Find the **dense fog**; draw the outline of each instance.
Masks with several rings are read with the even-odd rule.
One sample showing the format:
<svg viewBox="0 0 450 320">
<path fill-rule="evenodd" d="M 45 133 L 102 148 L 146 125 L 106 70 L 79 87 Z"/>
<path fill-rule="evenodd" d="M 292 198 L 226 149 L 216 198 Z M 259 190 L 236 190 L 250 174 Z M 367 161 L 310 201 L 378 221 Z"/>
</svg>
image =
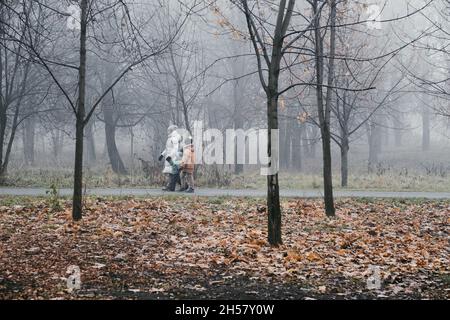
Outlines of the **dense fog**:
<svg viewBox="0 0 450 320">
<path fill-rule="evenodd" d="M 168 126 L 174 124 L 191 132 L 194 121 L 202 121 L 204 127 L 221 130 L 234 129 L 267 128 L 267 95 L 261 85 L 257 60 L 242 1 L 161 0 L 121 1 L 88 1 L 85 112 L 83 162 L 89 185 L 102 185 L 107 174 L 119 174 L 124 183 L 150 185 L 157 182 L 163 166 L 158 158 L 166 143 Z M 337 22 L 332 87 L 323 86 L 324 99 L 329 99 L 332 165 L 335 185 L 344 185 L 342 171 L 353 177 L 390 175 L 396 177 L 415 175 L 449 179 L 450 173 L 449 41 L 449 0 L 337 1 Z M 1 78 L 0 123 L 2 183 L 7 185 L 38 184 L 48 187 L 49 181 L 40 179 L 46 175 L 63 185 L 66 178 L 71 179 L 74 163 L 77 111 L 79 99 L 80 32 L 79 1 L 35 0 L 31 1 L 5 0 L 0 3 L 0 70 Z M 321 126 L 317 109 L 317 81 L 314 32 L 309 24 L 313 16 L 312 1 L 297 1 L 284 43 L 291 41 L 282 59 L 279 77 L 278 119 L 280 152 L 280 173 L 293 180 L 302 178 L 291 173 L 314 176 L 322 174 Z M 277 3 L 269 1 L 247 1 L 269 55 L 273 52 L 271 33 L 275 26 Z M 209 177 L 201 183 L 227 185 L 237 175 L 254 175 L 259 166 L 219 164 L 198 166 L 197 175 Z M 325 84 L 329 77 L 330 29 L 323 27 L 323 39 Z M 319 1 L 320 19 L 323 26 L 330 22 L 330 9 Z M 263 78 L 268 70 L 263 64 Z"/>
</svg>

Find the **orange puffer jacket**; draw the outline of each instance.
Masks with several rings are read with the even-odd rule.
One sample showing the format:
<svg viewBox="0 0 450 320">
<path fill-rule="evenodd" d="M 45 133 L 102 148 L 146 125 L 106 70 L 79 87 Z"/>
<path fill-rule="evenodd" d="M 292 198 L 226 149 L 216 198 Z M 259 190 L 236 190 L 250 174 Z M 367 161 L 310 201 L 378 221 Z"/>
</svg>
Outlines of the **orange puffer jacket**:
<svg viewBox="0 0 450 320">
<path fill-rule="evenodd" d="M 183 149 L 183 157 L 181 163 L 181 167 L 183 171 L 189 173 L 193 173 L 194 171 L 195 158 L 194 151 L 194 147 L 191 143 L 190 145 L 186 145 Z"/>
</svg>

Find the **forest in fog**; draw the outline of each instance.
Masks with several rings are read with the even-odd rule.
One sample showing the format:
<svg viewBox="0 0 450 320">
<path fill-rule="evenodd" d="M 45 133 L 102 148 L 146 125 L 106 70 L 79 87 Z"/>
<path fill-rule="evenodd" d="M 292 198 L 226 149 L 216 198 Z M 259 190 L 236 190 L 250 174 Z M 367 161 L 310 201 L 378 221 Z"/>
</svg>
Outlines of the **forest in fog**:
<svg viewBox="0 0 450 320">
<path fill-rule="evenodd" d="M 229 129 L 267 128 L 266 93 L 259 82 L 258 65 L 242 5 L 239 1 L 163 0 L 131 1 L 100 0 L 88 3 L 86 55 L 83 162 L 89 176 L 101 186 L 105 175 L 113 174 L 119 184 L 152 185 L 158 182 L 161 165 L 157 160 L 166 142 L 168 125 L 175 124 L 190 131 L 194 121 L 203 121 L 204 128 Z M 444 178 L 450 176 L 449 67 L 449 2 L 445 0 L 405 0 L 401 1 L 338 1 L 335 16 L 337 25 L 332 46 L 325 27 L 319 36 L 326 60 L 321 71 L 325 76 L 322 92 L 329 117 L 333 174 L 337 185 L 348 186 L 348 176 L 383 175 L 420 175 Z M 35 0 L 31 1 L 5 0 L 0 3 L 0 93 L 0 173 L 3 185 L 50 185 L 49 176 L 64 185 L 64 178 L 70 179 L 74 164 L 79 77 L 80 12 L 76 1 Z M 282 57 L 279 77 L 278 122 L 280 133 L 280 172 L 296 179 L 295 174 L 320 175 L 322 166 L 321 127 L 317 105 L 316 40 L 310 23 L 315 10 L 321 10 L 319 23 L 328 24 L 333 13 L 320 1 L 298 1 L 288 30 L 292 35 Z M 198 175 L 207 177 L 202 182 L 207 185 L 227 185 L 236 180 L 236 175 L 254 175 L 255 166 L 219 164 L 215 166 L 199 166 Z M 268 26 L 272 27 L 277 5 L 264 1 L 248 3 L 263 42 L 269 47 L 273 39 Z M 334 55 L 332 80 L 329 74 L 331 49 Z"/>
<path fill-rule="evenodd" d="M 219 314 L 219 306 L 191 308 L 179 299 L 296 299 L 449 299 L 450 127 L 450 0 L 0 0 L 0 299 L 175 299 L 164 311 L 178 317 Z M 263 305 L 229 305 L 221 306 L 234 315 L 263 315 Z M 278 316 L 284 311 L 275 303 L 271 310 Z M 335 314 L 336 307 L 314 309 L 314 313 L 330 310 Z"/>
</svg>

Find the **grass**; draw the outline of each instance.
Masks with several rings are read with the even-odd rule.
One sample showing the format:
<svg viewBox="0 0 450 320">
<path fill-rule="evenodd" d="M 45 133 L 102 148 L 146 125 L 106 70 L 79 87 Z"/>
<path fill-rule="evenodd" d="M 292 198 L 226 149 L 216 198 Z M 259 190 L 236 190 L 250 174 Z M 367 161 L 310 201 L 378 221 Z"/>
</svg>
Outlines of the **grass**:
<svg viewBox="0 0 450 320">
<path fill-rule="evenodd" d="M 4 207 L 23 206 L 29 206 L 33 205 L 38 201 L 47 199 L 45 197 L 27 196 L 0 196 L 0 207 Z"/>
<path fill-rule="evenodd" d="M 350 175 L 349 180 L 348 187 L 343 189 L 340 185 L 340 178 L 337 174 L 333 176 L 334 186 L 336 190 L 357 190 L 380 191 L 413 191 L 450 192 L 450 178 L 446 177 L 425 175 L 415 175 L 405 176 L 394 174 L 377 175 L 375 174 L 364 175 Z M 280 187 L 284 189 L 322 189 L 323 185 L 322 176 L 315 174 L 311 174 L 291 173 L 281 172 L 279 178 Z M 255 174 L 232 179 L 231 185 L 236 188 L 240 188 L 261 189 L 265 187 L 266 181 L 265 177 Z"/>
<path fill-rule="evenodd" d="M 348 187 L 343 189 L 340 185 L 340 175 L 333 175 L 334 186 L 336 190 L 397 191 L 418 191 L 441 192 L 450 192 L 450 177 L 420 173 L 405 174 L 389 172 L 382 174 L 350 174 Z M 49 188 L 53 183 L 59 188 L 72 188 L 72 170 L 29 169 L 31 170 L 11 170 L 7 179 L 5 186 L 14 187 L 32 187 Z M 84 176 L 84 182 L 87 188 L 115 188 L 119 187 L 136 188 L 142 187 L 155 188 L 161 187 L 163 179 L 159 177 L 153 182 L 142 174 L 120 176 L 109 172 L 103 174 L 87 170 Z M 212 182 L 206 177 L 201 175 L 195 180 L 198 187 L 241 189 L 264 189 L 266 185 L 266 177 L 261 175 L 257 172 L 247 172 L 242 175 L 229 175 L 229 183 L 225 186 L 219 186 Z M 322 175 L 282 171 L 279 175 L 279 180 L 281 189 L 323 189 Z"/>
<path fill-rule="evenodd" d="M 207 197 L 197 196 L 193 198 L 182 193 L 163 195 L 157 197 L 149 195 L 133 196 L 122 195 L 116 196 L 99 196 L 91 195 L 83 197 L 85 202 L 102 201 L 110 202 L 132 200 L 140 200 L 156 198 L 173 203 L 190 201 L 193 199 L 197 199 L 201 201 L 205 201 L 212 206 L 221 206 L 229 202 L 233 197 L 224 196 L 214 197 Z M 377 198 L 359 197 L 357 198 L 351 198 L 353 202 L 363 205 L 378 204 L 386 204 L 403 209 L 409 206 L 417 206 L 435 203 L 439 203 L 446 206 L 450 205 L 450 200 L 431 200 L 419 198 L 404 199 L 390 198 Z M 5 195 L 0 197 L 0 207 L 12 207 L 17 206 L 28 207 L 32 207 L 39 203 L 50 204 L 50 196 L 15 196 Z M 258 197 L 237 197 L 247 203 L 249 207 L 257 207 L 265 205 L 265 199 Z M 70 203 L 72 197 L 68 196 L 60 196 L 59 198 L 62 204 L 66 203 Z M 346 199 L 344 197 L 336 200 L 337 203 Z M 242 213 L 245 214 L 244 210 Z"/>
<path fill-rule="evenodd" d="M 442 281 L 446 286 L 450 286 L 450 274 L 440 274 L 440 276 L 442 280 Z"/>
</svg>

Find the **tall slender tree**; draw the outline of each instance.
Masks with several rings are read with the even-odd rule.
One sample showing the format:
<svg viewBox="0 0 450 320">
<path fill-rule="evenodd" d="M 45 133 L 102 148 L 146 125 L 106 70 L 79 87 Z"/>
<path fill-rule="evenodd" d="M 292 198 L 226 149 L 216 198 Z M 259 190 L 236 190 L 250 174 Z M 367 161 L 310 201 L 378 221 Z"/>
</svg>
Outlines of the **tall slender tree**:
<svg viewBox="0 0 450 320">
<path fill-rule="evenodd" d="M 74 182 L 72 216 L 74 220 L 80 220 L 82 216 L 82 204 L 84 133 L 86 126 L 103 100 L 123 78 L 137 66 L 150 59 L 163 53 L 176 38 L 190 15 L 198 5 L 198 1 L 194 0 L 184 7 L 184 11 L 171 19 L 172 23 L 171 32 L 165 38 L 148 41 L 133 20 L 133 13 L 125 0 L 116 1 L 110 0 L 101 1 L 87 0 L 79 0 L 79 17 L 70 17 L 73 21 L 73 25 L 79 26 L 79 42 L 78 63 L 71 64 L 64 61 L 58 61 L 56 57 L 48 57 L 45 52 L 39 51 L 34 40 L 33 35 L 36 31 L 35 25 L 31 24 L 29 20 L 20 16 L 21 25 L 26 31 L 27 36 L 22 39 L 14 39 L 13 41 L 26 49 L 32 56 L 48 73 L 56 85 L 62 92 L 75 116 L 75 149 Z M 86 107 L 86 94 L 88 49 L 89 41 L 94 45 L 99 46 L 103 43 L 100 34 L 94 32 L 96 27 L 100 29 L 102 22 L 112 18 L 116 19 L 120 11 L 122 24 L 117 27 L 118 38 L 114 43 L 129 45 L 135 50 L 130 50 L 126 59 L 122 59 L 122 70 L 112 78 L 110 83 L 106 87 L 90 105 Z M 61 3 L 51 1 L 47 3 L 37 0 L 32 3 L 42 11 L 47 11 L 52 19 L 39 21 L 40 25 L 47 23 L 55 24 L 55 19 L 63 20 L 67 18 L 68 14 L 61 10 Z M 56 67 L 77 71 L 78 78 L 76 89 L 76 100 L 72 97 L 70 91 L 55 71 Z M 53 38 L 54 31 L 49 25 L 45 27 L 47 41 L 56 43 Z M 154 7 L 156 11 L 163 9 L 165 4 L 161 3 Z M 90 29 L 93 35 L 88 37 Z"/>
<path fill-rule="evenodd" d="M 325 204 L 325 211 L 327 216 L 335 216 L 335 210 L 333 193 L 332 172 L 331 143 L 331 129 L 330 125 L 332 96 L 334 94 L 333 90 L 335 66 L 336 34 L 336 0 L 330 0 L 330 30 L 329 35 L 330 51 L 328 55 L 328 71 L 326 91 L 326 97 L 324 102 L 324 70 L 325 66 L 324 61 L 324 37 L 321 31 L 321 17 L 319 13 L 319 0 L 313 0 L 312 4 L 314 19 L 315 64 L 316 76 L 316 93 L 319 123 L 322 139 L 323 163 L 324 196 Z"/>
<path fill-rule="evenodd" d="M 273 33 L 271 36 L 273 45 L 269 49 L 261 34 L 261 30 L 257 26 L 253 15 L 249 7 L 247 0 L 242 1 L 243 8 L 247 22 L 247 26 L 257 59 L 259 73 L 261 84 L 266 94 L 267 100 L 268 145 L 267 150 L 268 156 L 271 161 L 270 166 L 276 166 L 278 147 L 272 143 L 278 143 L 276 140 L 272 141 L 272 130 L 278 130 L 278 106 L 280 94 L 279 81 L 280 83 L 280 72 L 286 33 L 290 25 L 295 3 L 295 0 L 281 0 L 279 5 Z M 282 244 L 281 224 L 281 213 L 280 204 L 278 172 L 267 175 L 267 200 L 268 222 L 268 240 L 271 245 L 278 245 Z M 264 60 L 268 70 L 267 79 L 264 75 L 262 60 Z"/>
</svg>

